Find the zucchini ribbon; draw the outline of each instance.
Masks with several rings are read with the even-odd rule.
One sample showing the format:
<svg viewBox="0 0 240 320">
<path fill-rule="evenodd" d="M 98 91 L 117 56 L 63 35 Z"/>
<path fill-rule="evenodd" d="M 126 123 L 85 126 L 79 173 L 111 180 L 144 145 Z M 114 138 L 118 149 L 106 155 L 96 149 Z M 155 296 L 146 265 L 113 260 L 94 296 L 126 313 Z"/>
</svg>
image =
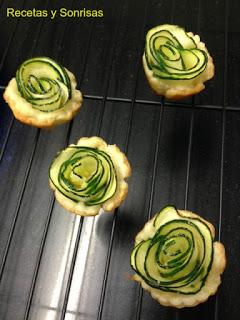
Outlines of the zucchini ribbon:
<svg viewBox="0 0 240 320">
<path fill-rule="evenodd" d="M 156 217 L 153 223 L 156 231 L 155 235 L 150 239 L 138 243 L 133 250 L 131 256 L 131 266 L 140 276 L 146 283 L 152 287 L 165 291 L 177 292 L 183 294 L 190 294 L 197 293 L 202 287 L 211 268 L 213 253 L 213 242 L 211 232 L 207 224 L 198 218 L 190 218 L 181 216 L 175 208 L 170 206 L 163 209 Z"/>
<path fill-rule="evenodd" d="M 71 97 L 71 85 L 69 77 L 65 69 L 52 59 L 45 57 L 38 57 L 36 58 L 28 59 L 20 65 L 16 73 L 16 80 L 19 92 L 24 99 L 31 104 L 33 108 L 43 112 L 50 112 L 62 108 Z"/>
<path fill-rule="evenodd" d="M 148 68 L 153 71 L 154 76 L 164 79 L 177 80 L 185 80 L 194 78 L 203 72 L 206 67 L 208 59 L 206 52 L 197 48 L 197 46 L 193 38 L 185 32 L 185 30 L 177 26 L 167 25 L 163 25 L 150 30 L 146 36 L 145 57 Z"/>
<path fill-rule="evenodd" d="M 117 179 L 115 169 L 111 159 L 108 154 L 100 150 L 88 147 L 75 146 L 71 146 L 58 154 L 58 156 L 54 159 L 50 169 L 50 174 L 49 174 L 51 182 L 56 186 L 57 190 L 63 194 L 68 198 L 76 202 L 83 202 L 88 206 L 97 205 L 106 201 L 112 197 L 115 194 L 117 186 Z"/>
</svg>

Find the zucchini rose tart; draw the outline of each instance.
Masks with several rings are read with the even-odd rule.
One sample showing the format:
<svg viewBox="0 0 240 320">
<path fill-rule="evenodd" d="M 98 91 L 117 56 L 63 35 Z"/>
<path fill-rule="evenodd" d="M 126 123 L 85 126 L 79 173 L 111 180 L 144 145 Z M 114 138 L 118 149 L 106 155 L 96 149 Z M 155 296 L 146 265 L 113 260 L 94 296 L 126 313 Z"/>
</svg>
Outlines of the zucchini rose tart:
<svg viewBox="0 0 240 320">
<path fill-rule="evenodd" d="M 161 304 L 165 306 L 170 306 L 179 308 L 195 306 L 207 300 L 210 296 L 215 294 L 221 282 L 221 275 L 225 269 L 226 263 L 225 251 L 224 247 L 220 242 L 214 241 L 215 231 L 213 225 L 194 213 L 177 209 L 171 205 L 163 209 L 145 224 L 144 228 L 137 235 L 135 241 L 135 246 L 131 254 L 131 265 L 136 273 L 133 278 Z"/>
<path fill-rule="evenodd" d="M 52 162 L 49 172 L 50 187 L 54 190 L 56 199 L 65 209 L 78 215 L 87 216 L 97 215 L 101 208 L 105 211 L 111 211 L 118 207 L 126 197 L 128 192 L 128 183 L 124 180 L 131 175 L 131 167 L 124 153 L 115 145 L 109 145 L 102 139 L 98 137 L 83 137 L 75 144 L 69 145 L 66 149 L 58 153 L 56 157 Z"/>
<path fill-rule="evenodd" d="M 76 89 L 76 81 L 74 75 L 55 61 L 47 57 L 35 57 L 27 60 L 21 64 L 17 70 L 15 78 L 11 79 L 4 93 L 4 98 L 12 110 L 15 118 L 24 123 L 41 128 L 50 128 L 68 121 L 72 119 L 81 107 L 82 99 L 82 95 L 80 91 Z"/>
<path fill-rule="evenodd" d="M 180 99 L 201 92 L 205 87 L 204 82 L 212 78 L 214 74 L 214 67 L 212 59 L 204 43 L 200 41 L 200 37 L 191 32 L 187 32 L 182 28 L 178 26 L 165 24 L 156 27 L 147 32 L 145 50 L 143 56 L 143 65 L 147 79 L 152 89 L 158 94 L 164 96 L 169 99 Z"/>
</svg>

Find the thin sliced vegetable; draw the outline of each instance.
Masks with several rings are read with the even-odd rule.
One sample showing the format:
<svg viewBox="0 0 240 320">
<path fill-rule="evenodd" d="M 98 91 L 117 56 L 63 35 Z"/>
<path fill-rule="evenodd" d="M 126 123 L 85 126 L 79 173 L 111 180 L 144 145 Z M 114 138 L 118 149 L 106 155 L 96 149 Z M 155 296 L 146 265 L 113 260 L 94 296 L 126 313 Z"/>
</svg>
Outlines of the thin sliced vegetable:
<svg viewBox="0 0 240 320">
<path fill-rule="evenodd" d="M 38 57 L 36 58 L 28 59 L 20 65 L 16 73 L 16 79 L 19 91 L 22 97 L 31 104 L 33 108 L 43 112 L 51 112 L 62 108 L 71 97 L 71 85 L 70 80 L 66 71 L 63 67 L 53 60 L 46 57 Z"/>
<path fill-rule="evenodd" d="M 53 161 L 51 165 L 49 174 L 51 182 L 54 184 L 58 191 L 68 198 L 76 202 L 83 202 L 88 206 L 97 205 L 106 201 L 112 197 L 115 193 L 117 188 L 117 179 L 115 169 L 112 161 L 109 155 L 103 151 L 93 148 L 78 146 L 71 146 L 59 153 Z"/>
<path fill-rule="evenodd" d="M 154 76 L 164 79 L 177 80 L 188 80 L 196 77 L 202 73 L 205 69 L 208 61 L 207 55 L 205 51 L 198 49 L 194 39 L 186 33 L 184 29 L 173 25 L 163 25 L 154 28 L 149 31 L 146 37 L 145 56 L 148 68 L 153 71 Z"/>
<path fill-rule="evenodd" d="M 199 292 L 204 285 L 212 265 L 213 255 L 213 241 L 210 229 L 207 224 L 198 218 L 183 217 L 173 206 L 168 206 L 161 210 L 159 214 L 155 217 L 153 224 L 156 230 L 155 235 L 151 238 L 136 245 L 131 254 L 131 266 L 143 279 L 149 286 L 165 291 L 169 291 L 184 294 L 193 294 Z"/>
</svg>

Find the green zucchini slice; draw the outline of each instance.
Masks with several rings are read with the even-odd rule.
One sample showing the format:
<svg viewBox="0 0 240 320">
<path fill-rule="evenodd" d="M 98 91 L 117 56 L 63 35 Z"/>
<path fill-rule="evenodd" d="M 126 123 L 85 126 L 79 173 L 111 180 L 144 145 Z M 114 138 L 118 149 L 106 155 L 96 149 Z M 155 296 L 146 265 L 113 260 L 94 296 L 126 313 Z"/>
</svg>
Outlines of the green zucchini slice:
<svg viewBox="0 0 240 320">
<path fill-rule="evenodd" d="M 136 272 L 149 286 L 165 291 L 175 292 L 183 294 L 194 294 L 200 291 L 204 284 L 211 268 L 213 259 L 213 240 L 211 232 L 207 224 L 202 220 L 196 217 L 185 217 L 180 214 L 174 206 L 168 206 L 161 210 L 156 216 L 153 222 L 156 231 L 153 237 L 137 244 L 131 254 L 131 266 Z"/>
<path fill-rule="evenodd" d="M 59 192 L 68 198 L 76 202 L 83 202 L 87 206 L 91 206 L 100 204 L 111 198 L 115 194 L 117 187 L 117 177 L 113 163 L 109 155 L 103 151 L 98 149 L 88 147 L 76 146 L 69 146 L 68 148 L 59 153 L 50 166 L 49 176 L 51 181 Z"/>
<path fill-rule="evenodd" d="M 164 26 L 159 26 L 152 29 L 148 32 L 146 37 L 145 56 L 148 68 L 153 71 L 154 76 L 162 79 L 177 80 L 187 80 L 195 78 L 203 72 L 207 66 L 208 58 L 206 52 L 198 48 L 193 38 L 186 33 L 184 29 L 178 26 L 170 25 L 162 25 Z"/>
<path fill-rule="evenodd" d="M 55 61 L 47 57 L 37 57 L 35 58 L 29 59 L 22 63 L 17 70 L 16 75 L 16 80 L 19 92 L 24 99 L 31 104 L 33 108 L 43 112 L 51 112 L 62 108 L 71 97 L 71 85 L 69 77 L 65 69 Z"/>
</svg>

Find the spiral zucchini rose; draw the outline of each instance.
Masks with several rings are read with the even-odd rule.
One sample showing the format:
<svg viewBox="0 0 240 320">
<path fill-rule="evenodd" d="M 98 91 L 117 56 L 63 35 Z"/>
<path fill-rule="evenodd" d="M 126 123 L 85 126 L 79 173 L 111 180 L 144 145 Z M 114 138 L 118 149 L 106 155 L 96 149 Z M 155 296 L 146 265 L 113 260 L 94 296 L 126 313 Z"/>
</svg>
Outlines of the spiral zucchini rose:
<svg viewBox="0 0 240 320">
<path fill-rule="evenodd" d="M 97 215 L 102 207 L 106 211 L 111 211 L 120 205 L 127 195 L 128 189 L 128 185 L 124 179 L 131 175 L 131 170 L 130 165 L 126 157 L 119 149 L 116 145 L 107 145 L 105 141 L 98 137 L 92 137 L 90 138 L 81 138 L 76 145 L 71 145 L 67 148 L 59 153 L 53 161 L 50 168 L 49 173 L 50 185 L 55 192 L 55 196 L 62 206 L 72 212 L 81 215 Z"/>
<path fill-rule="evenodd" d="M 214 67 L 212 59 L 207 50 L 204 43 L 200 41 L 199 36 L 189 32 L 188 33 L 182 28 L 178 26 L 165 24 L 152 29 L 147 33 L 145 49 L 143 56 L 143 64 L 146 76 L 152 89 L 159 95 L 163 95 L 170 99 L 180 99 L 197 93 L 203 90 L 205 81 L 213 77 L 214 73 Z"/>
<path fill-rule="evenodd" d="M 76 81 L 74 75 L 55 61 L 47 57 L 35 57 L 37 58 L 28 59 L 20 65 L 16 73 L 16 78 L 13 78 L 9 83 L 4 93 L 4 98 L 9 105 L 17 119 L 27 124 L 39 127 L 48 128 L 63 123 L 72 119 L 81 106 L 82 100 L 82 96 L 80 91 L 76 90 Z"/>
<path fill-rule="evenodd" d="M 168 206 L 160 211 L 157 215 L 146 224 L 141 232 L 137 235 L 134 248 L 131 254 L 131 266 L 137 272 L 132 278 L 141 283 L 142 287 L 148 291 L 161 304 L 167 306 L 173 306 L 178 308 L 194 306 L 207 300 L 209 296 L 215 293 L 221 281 L 220 277 L 226 266 L 225 250 L 223 246 L 220 242 L 214 242 L 214 228 L 211 224 L 195 214 L 186 211 L 178 210 L 171 206 Z"/>
</svg>

